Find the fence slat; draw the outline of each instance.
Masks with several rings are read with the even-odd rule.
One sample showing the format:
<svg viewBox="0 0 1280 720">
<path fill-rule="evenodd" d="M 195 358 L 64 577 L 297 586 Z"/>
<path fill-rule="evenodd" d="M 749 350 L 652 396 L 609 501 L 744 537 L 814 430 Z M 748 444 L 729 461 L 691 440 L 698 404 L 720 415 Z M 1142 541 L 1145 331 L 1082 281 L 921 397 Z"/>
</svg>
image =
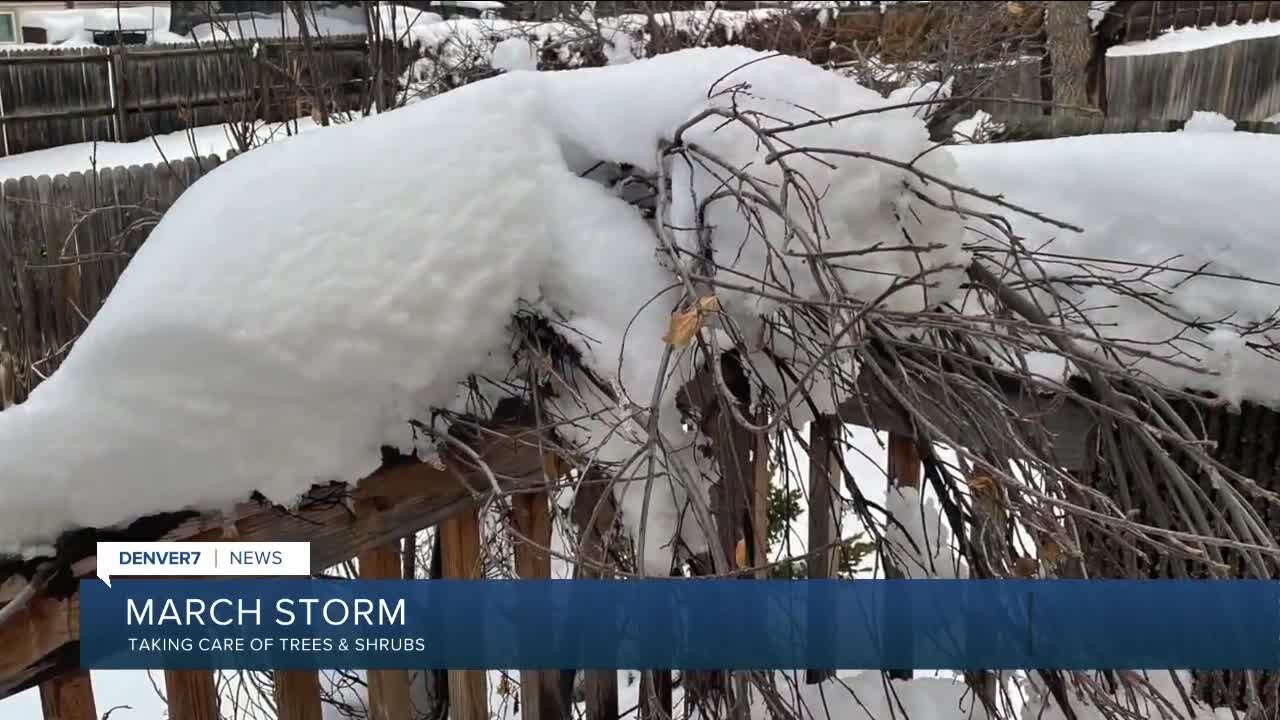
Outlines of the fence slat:
<svg viewBox="0 0 1280 720">
<path fill-rule="evenodd" d="M 516 530 L 523 538 L 517 540 L 515 547 L 515 560 L 517 575 L 525 579 L 551 579 L 551 557 L 548 551 L 552 537 L 552 519 L 550 511 L 550 498 L 546 492 L 516 494 L 512 499 Z M 559 694 L 559 670 L 534 668 L 520 670 L 522 718 L 526 720 L 559 720 L 562 716 Z"/>
<path fill-rule="evenodd" d="M 180 131 L 193 127 L 242 120 L 279 120 L 284 105 L 272 108 L 260 102 L 262 88 L 270 86 L 286 97 L 296 84 L 280 58 L 298 44 L 296 40 L 264 39 L 259 41 L 207 43 L 199 46 L 88 48 L 58 48 L 36 51 L 0 52 L 0 125 L 7 141 L 0 145 L 0 156 L 82 142 L 127 140 Z M 372 44 L 363 35 L 315 38 L 316 65 L 310 71 L 325 90 L 324 99 L 340 111 L 360 111 L 374 74 L 372 69 L 388 48 Z"/>
<path fill-rule="evenodd" d="M 439 530 L 442 534 L 443 572 L 445 578 L 458 579 L 480 579 L 481 546 L 480 523 L 476 511 L 461 512 L 440 524 Z M 485 720 L 489 717 L 488 708 L 488 693 L 486 672 L 471 670 L 448 670 L 451 717 L 455 720 Z"/>
<path fill-rule="evenodd" d="M 575 578 L 609 578 L 612 567 L 609 557 L 608 548 L 618 513 L 611 494 L 601 483 L 584 481 L 575 492 L 571 514 L 579 532 L 582 561 L 575 567 Z M 618 720 L 619 711 L 617 673 L 612 670 L 585 669 L 583 673 L 583 685 L 587 720 Z"/>
<path fill-rule="evenodd" d="M 217 156 L 175 159 L 169 165 L 108 168 L 57 176 L 6 180 L 0 193 L 0 368 L 0 407 L 22 401 L 39 381 L 57 367 L 72 341 L 85 329 L 127 264 L 127 257 L 138 249 L 159 217 L 191 184 L 221 163 Z"/>
<path fill-rule="evenodd" d="M 89 671 L 81 670 L 60 675 L 40 684 L 39 689 L 44 720 L 97 720 L 97 714 Z"/>
<path fill-rule="evenodd" d="M 21 344 L 21 334 L 19 309 L 20 305 L 18 284 L 16 280 L 17 266 L 15 259 L 15 247 L 14 204 L 18 190 L 18 181 L 10 179 L 0 185 L 0 409 L 16 401 L 16 387 L 18 383 L 16 358 Z"/>
<path fill-rule="evenodd" d="M 204 670 L 186 671 L 165 670 L 165 680 L 169 720 L 219 720 L 217 696 L 212 672 Z"/>
<path fill-rule="evenodd" d="M 836 577 L 841 551 L 839 544 L 841 528 L 840 523 L 841 506 L 839 489 L 841 473 L 837 456 L 841 427 L 838 418 L 818 417 L 810 425 L 809 508 L 808 546 L 810 553 L 806 564 L 808 579 L 827 579 Z M 834 676 L 834 670 L 824 669 L 806 670 L 806 682 L 812 684 L 819 683 Z"/>
<path fill-rule="evenodd" d="M 407 720 L 411 719 L 408 674 L 406 670 L 369 670 L 368 675 L 369 699 L 369 720 Z M 400 544 L 396 542 L 373 549 L 358 556 L 360 577 L 364 579 L 401 579 Z"/>
<path fill-rule="evenodd" d="M 314 671 L 274 671 L 274 678 L 278 720 L 322 720 L 321 690 L 318 673 Z"/>
<path fill-rule="evenodd" d="M 1215 111 L 1241 121 L 1263 121 L 1280 113 L 1280 37 L 1246 39 L 1191 51 L 1138 55 L 1108 56 L 1105 65 L 1108 113 L 1121 117 L 1146 117 L 1185 120 L 1196 110 Z"/>
</svg>

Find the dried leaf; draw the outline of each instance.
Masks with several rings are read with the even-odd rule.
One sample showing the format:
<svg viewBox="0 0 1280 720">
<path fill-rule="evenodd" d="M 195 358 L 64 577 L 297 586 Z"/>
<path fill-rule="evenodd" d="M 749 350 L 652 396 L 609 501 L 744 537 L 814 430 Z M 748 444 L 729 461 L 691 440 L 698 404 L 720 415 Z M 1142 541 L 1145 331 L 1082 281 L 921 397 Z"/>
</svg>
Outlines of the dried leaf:
<svg viewBox="0 0 1280 720">
<path fill-rule="evenodd" d="M 1052 539 L 1045 539 L 1039 545 L 1039 555 L 1042 561 L 1047 565 L 1055 565 L 1061 561 L 1065 554 L 1061 545 Z"/>
<path fill-rule="evenodd" d="M 1035 559 L 1028 557 L 1019 557 L 1016 561 L 1013 569 L 1016 576 L 1024 578 L 1034 578 L 1038 571 L 1038 565 Z"/>
<path fill-rule="evenodd" d="M 968 484 L 973 495 L 994 495 L 996 492 L 996 485 L 994 479 L 985 473 L 979 472 L 969 479 Z"/>
<path fill-rule="evenodd" d="M 676 311 L 672 315 L 668 330 L 663 339 L 666 343 L 676 347 L 685 347 L 690 344 L 704 325 L 706 316 L 719 311 L 720 306 L 717 298 L 713 295 L 700 298 L 694 305 L 683 310 Z"/>
<path fill-rule="evenodd" d="M 736 565 L 739 570 L 744 570 L 749 568 L 747 552 L 747 545 L 744 539 L 740 539 L 737 544 L 735 550 L 735 559 Z"/>
</svg>

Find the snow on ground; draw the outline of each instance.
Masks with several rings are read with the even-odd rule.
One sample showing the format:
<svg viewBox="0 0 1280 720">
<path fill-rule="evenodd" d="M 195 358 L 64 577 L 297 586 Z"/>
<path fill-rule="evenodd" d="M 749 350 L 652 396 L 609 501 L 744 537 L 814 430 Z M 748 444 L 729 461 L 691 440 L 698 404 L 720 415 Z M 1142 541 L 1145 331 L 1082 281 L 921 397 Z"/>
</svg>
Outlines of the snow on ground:
<svg viewBox="0 0 1280 720">
<path fill-rule="evenodd" d="M 39 543 L 72 526 L 106 526 L 163 509 L 225 507 L 257 491 L 286 504 L 316 481 L 358 479 L 378 467 L 381 446 L 415 447 L 407 419 L 426 416 L 426 407 L 456 404 L 456 384 L 472 371 L 503 375 L 508 319 L 522 298 L 564 319 L 581 343 L 587 364 L 629 397 L 648 399 L 655 385 L 676 282 L 654 259 L 655 238 L 636 210 L 578 172 L 601 160 L 653 170 L 657 143 L 702 108 L 735 101 L 707 90 L 727 77 L 751 83 L 754 95 L 736 102 L 767 112 L 771 123 L 887 103 L 880 95 L 798 59 L 732 49 L 686 51 L 623 66 L 556 73 L 511 72 L 403 109 L 265 146 L 207 175 L 165 215 L 60 369 L 22 405 L 0 413 L 0 448 L 25 448 L 0 481 L 0 545 Z M 853 251 L 873 243 L 898 246 L 905 224 L 921 244 L 936 239 L 943 250 L 911 255 L 911 269 L 956 260 L 960 223 L 911 194 L 901 170 L 853 158 L 827 167 L 798 157 L 793 165 L 818 188 L 831 236 L 823 241 L 828 251 Z M 929 146 L 924 125 L 908 108 L 795 133 L 791 141 L 818 146 L 861 146 L 906 161 Z M 641 440 L 629 431 L 612 433 L 626 407 L 583 390 L 576 402 L 601 415 L 564 433 L 612 463 L 631 457 Z M 712 205 L 706 220 L 738 247 L 734 270 L 765 277 L 764 239 L 726 204 Z M 681 496 L 656 492 L 643 557 L 647 572 L 666 570 Z M 737 165 L 759 157 L 755 137 L 704 121 L 685 137 Z M 696 473 L 695 453 L 673 407 L 678 380 L 666 383 L 660 426 L 674 452 L 672 472 Z M 746 327 L 775 306 L 745 293 L 725 292 L 723 309 Z M 839 276 L 856 297 L 880 294 L 886 279 L 851 268 Z M 677 166 L 674 182 L 705 198 L 720 187 L 712 177 Z M 803 295 L 820 296 L 797 257 L 771 267 L 797 278 Z M 692 227 L 693 195 L 680 191 L 672 219 L 675 227 Z M 637 527 L 640 492 L 621 497 L 625 520 Z M 922 162 L 939 175 L 951 172 L 946 153 L 930 153 Z M 902 274 L 902 258 L 879 252 L 875 269 Z M 782 237 L 779 222 L 761 224 L 769 238 Z M 922 299 L 901 293 L 902 307 L 918 306 Z M 693 532 L 683 539 L 696 550 L 705 541 Z M 93 485 L 73 485 L 92 466 Z M 150 478 L 180 476 L 184 482 L 156 484 Z M 421 186 L 440 187 L 424 205 Z M 261 192 L 264 187 L 289 187 L 288 195 Z M 698 242 L 682 231 L 676 242 Z"/>
<path fill-rule="evenodd" d="M 1122 57 L 1192 51 L 1238 41 L 1275 37 L 1280 35 L 1280 21 L 1262 21 L 1243 24 L 1235 24 L 1197 28 L 1186 28 L 1171 30 L 1153 39 L 1116 45 L 1107 50 L 1108 57 Z"/>
<path fill-rule="evenodd" d="M 1280 407 L 1280 364 L 1252 346 L 1280 340 L 1276 331 L 1240 337 L 1277 310 L 1275 283 L 1280 282 L 1272 239 L 1276 225 L 1275 198 L 1280 195 L 1280 138 L 1265 134 L 1194 132 L 1106 135 L 1015 143 L 958 146 L 952 149 L 964 181 L 985 191 L 1001 193 L 1011 202 L 1084 227 L 1084 234 L 1060 229 L 1002 209 L 1040 267 L 1029 271 L 1063 279 L 1056 287 L 1109 337 L 1126 341 L 1136 354 L 1153 353 L 1153 358 L 1127 357 L 1138 369 L 1170 384 L 1214 392 L 1234 401 L 1246 397 Z M 1066 284 L 1066 275 L 1081 273 L 1063 257 L 1085 257 L 1097 272 L 1126 281 L 1128 288 L 1152 291 L 1173 316 L 1204 325 L 1188 332 L 1182 323 L 1099 285 Z M 1051 356 L 1036 364 L 1047 374 L 1059 377 L 1064 369 L 1061 357 Z M 1160 361 L 1160 357 L 1221 372 L 1213 376 Z M 974 231 L 969 241 L 991 245 L 1000 244 Z M 1069 326 L 1081 327 L 1081 318 L 1063 309 Z M 1193 276 L 1198 268 L 1227 277 Z M 1175 351 L 1158 343 L 1174 338 Z M 1170 268 L 1151 274 L 1151 265 Z"/>
<path fill-rule="evenodd" d="M 100 169 L 162 162 L 215 154 L 224 159 L 228 151 L 238 147 L 227 125 L 212 125 L 151 137 L 130 143 L 98 142 L 79 143 L 12 155 L 0 159 L 0 180 L 30 176 L 69 174 L 75 172 L 87 172 L 95 167 Z M 310 118 L 302 118 L 287 123 L 259 123 L 255 133 L 257 143 L 280 142 L 293 134 L 309 132 L 321 127 Z"/>
<path fill-rule="evenodd" d="M 1233 132 L 1236 128 L 1236 122 L 1219 113 L 1210 111 L 1195 111 L 1185 124 L 1183 130 L 1185 132 Z"/>
</svg>

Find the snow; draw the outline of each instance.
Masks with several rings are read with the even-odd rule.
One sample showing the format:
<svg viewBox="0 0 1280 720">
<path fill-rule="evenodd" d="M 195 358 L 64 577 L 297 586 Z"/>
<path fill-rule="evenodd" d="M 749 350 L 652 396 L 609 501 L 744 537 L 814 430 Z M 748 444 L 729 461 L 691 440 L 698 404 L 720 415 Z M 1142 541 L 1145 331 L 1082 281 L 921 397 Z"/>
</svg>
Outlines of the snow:
<svg viewBox="0 0 1280 720">
<path fill-rule="evenodd" d="M 377 8 L 377 18 L 383 36 L 405 44 L 411 44 L 417 40 L 415 33 L 420 32 L 429 32 L 424 30 L 429 25 L 443 22 L 443 17 L 438 14 L 400 5 L 394 5 L 382 3 Z"/>
<path fill-rule="evenodd" d="M 553 21 L 543 22 L 509 20 L 495 17 L 442 19 L 439 15 L 396 5 L 381 4 L 380 12 L 383 34 L 420 49 L 424 53 L 413 73 L 419 81 L 432 81 L 467 68 L 489 66 L 496 45 L 516 37 L 527 39 L 539 48 L 554 50 L 557 66 L 571 68 L 591 64 L 594 59 L 586 50 L 594 49 L 596 39 L 604 40 L 602 50 L 608 65 L 625 64 L 647 55 L 649 21 L 693 38 L 706 37 L 711 31 L 719 30 L 733 43 L 749 26 L 800 10 L 821 10 L 825 13 L 838 12 L 836 3 L 800 2 L 784 7 L 732 10 L 723 9 L 655 12 L 652 16 L 630 13 L 596 18 L 592 5 L 584 5 L 580 22 Z"/>
<path fill-rule="evenodd" d="M 1003 123 L 994 120 L 990 114 L 982 110 L 977 110 L 972 116 L 956 124 L 952 132 L 953 141 L 958 144 L 986 143 L 990 141 L 993 134 L 1001 131 L 1004 127 Z"/>
<path fill-rule="evenodd" d="M 247 14 L 235 19 L 201 24 L 193 26 L 187 36 L 189 40 L 203 43 L 218 41 L 299 37 L 301 26 L 293 12 L 283 13 L 259 13 Z M 305 14 L 306 28 L 315 36 L 363 35 L 368 31 L 363 7 L 343 6 L 321 7 L 308 4 Z"/>
<path fill-rule="evenodd" d="M 1236 128 L 1236 122 L 1219 113 L 1208 111 L 1195 111 L 1183 127 L 1183 132 L 1233 132 Z"/>
<path fill-rule="evenodd" d="M 936 578 L 941 579 L 967 579 L 969 569 L 956 555 L 950 544 L 951 530 L 945 526 L 936 499 L 922 498 L 918 489 L 907 487 L 893 487 L 886 493 L 886 513 L 895 521 L 889 523 L 885 532 L 885 545 L 893 562 L 906 579 Z"/>
<path fill-rule="evenodd" d="M 971 690 L 960 681 L 947 678 L 920 677 L 907 681 L 886 681 L 879 672 L 848 671 L 820 684 L 807 685 L 802 674 L 778 672 L 773 674 L 777 692 L 789 707 L 804 708 L 806 716 L 844 720 L 882 720 L 886 718 L 903 717 L 913 720 L 985 720 L 989 717 Z M 494 720 L 518 720 L 521 716 L 511 699 L 499 692 L 503 673 L 490 670 L 488 678 L 490 717 Z M 641 672 L 632 670 L 618 671 L 618 707 L 624 713 L 639 706 Z M 764 720 L 774 717 L 758 692 L 752 692 L 748 717 Z M 354 686 L 340 695 L 341 701 L 358 708 L 366 706 L 364 686 Z M 424 709 L 426 698 L 416 680 L 411 687 L 411 701 L 415 708 Z M 334 707 L 325 705 L 324 720 L 350 720 Z M 678 687 L 673 690 L 673 707 L 682 707 L 684 703 L 684 688 Z M 511 671 L 513 691 L 519 679 L 519 671 Z"/>
<path fill-rule="evenodd" d="M 537 70 L 537 48 L 525 38 L 517 37 L 512 37 L 502 40 L 494 47 L 490 65 L 495 69 L 510 71 L 517 70 Z"/>
<path fill-rule="evenodd" d="M 1100 23 L 1104 20 L 1111 8 L 1116 4 L 1114 0 L 1095 0 L 1089 4 L 1087 12 L 1092 29 L 1096 29 Z"/>
<path fill-rule="evenodd" d="M 936 109 L 942 105 L 941 101 L 951 98 L 952 83 L 949 79 L 946 83 L 932 81 L 921 84 L 911 84 L 900 87 L 890 92 L 887 98 L 890 104 L 903 104 L 916 102 L 925 103 L 935 101 L 939 104 L 923 104 L 910 109 L 913 116 L 926 119 L 931 116 Z"/>
<path fill-rule="evenodd" d="M 1175 133 L 1103 135 L 1028 142 L 958 146 L 952 149 L 964 181 L 987 192 L 1004 193 L 1008 201 L 1084 227 L 1084 233 L 1062 230 L 1006 210 L 1000 210 L 1034 256 L 1024 261 L 1029 274 L 1047 274 L 1068 302 L 1085 309 L 1083 317 L 1064 304 L 1057 316 L 1069 327 L 1084 331 L 1086 318 L 1104 334 L 1131 349 L 1121 360 L 1140 372 L 1168 384 L 1239 398 L 1241 389 L 1248 388 L 1248 399 L 1280 408 L 1280 366 L 1256 347 L 1280 340 L 1275 331 L 1259 327 L 1277 308 L 1275 257 L 1270 239 L 1277 222 L 1274 199 L 1280 191 L 1280 179 L 1273 170 L 1280 161 L 1280 139 L 1266 134 L 1185 132 Z M 1094 258 L 1089 267 L 1102 276 L 1121 280 L 1128 288 L 1151 292 L 1175 318 L 1204 324 L 1195 330 L 1101 284 L 1067 283 L 1067 276 L 1083 272 L 1061 255 Z M 1059 356 L 1038 357 L 1037 368 L 1059 379 L 1067 369 Z M 969 241 L 993 246 L 990 228 L 972 234 Z M 1191 276 L 1200 267 L 1221 277 Z M 1215 369 L 1227 371 L 1219 376 L 1204 371 Z M 1165 268 L 1153 273 L 1149 265 Z"/>
<path fill-rule="evenodd" d="M 163 162 L 215 154 L 225 159 L 229 150 L 237 148 L 237 144 L 226 125 L 210 125 L 148 138 L 130 143 L 100 142 L 79 143 L 12 155 L 0 159 L 0 181 L 27 176 L 56 175 L 90 171 L 95 167 L 101 169 Z M 301 118 L 288 124 L 288 129 L 281 123 L 261 123 L 255 129 L 256 143 L 277 142 L 289 137 L 288 133 L 305 133 L 320 127 L 310 118 Z"/>
<path fill-rule="evenodd" d="M 1169 31 L 1153 39 L 1116 45 L 1107 50 L 1107 57 L 1125 57 L 1178 52 L 1188 52 L 1203 49 L 1233 42 L 1280 36 L 1280 21 L 1267 21 L 1196 28 L 1182 28 Z"/>
<path fill-rule="evenodd" d="M 504 10 L 507 6 L 502 2 L 494 0 L 434 0 L 430 4 L 433 6 L 448 6 L 463 7 L 475 10 L 483 11 L 487 10 L 496 11 Z"/>
<path fill-rule="evenodd" d="M 24 9 L 21 15 L 21 24 L 25 27 L 38 27 L 46 30 L 48 44 L 59 44 L 64 46 L 93 44 L 91 30 L 142 30 L 169 35 L 170 13 L 169 3 L 158 3 L 150 6 L 67 9 Z"/>
<path fill-rule="evenodd" d="M 378 467 L 382 443 L 411 447 L 406 420 L 425 404 L 443 404 L 477 355 L 497 345 L 519 295 L 532 295 L 551 240 L 544 213 L 562 172 L 558 149 L 530 111 L 533 88 L 518 82 L 496 82 L 452 92 L 427 104 L 257 149 L 207 175 L 166 213 L 59 370 L 34 390 L 28 402 L 0 413 L 0 446 L 46 449 L 21 453 L 0 492 L 0 544 L 22 544 L 50 537 L 72 525 L 105 526 L 166 508 L 224 508 L 259 489 L 269 497 L 291 500 L 316 481 L 359 479 Z M 422 208 L 420 189 L 445 172 L 453 178 Z M 350 168 L 364 166 L 378 170 L 354 184 Z M 424 229 L 451 242 L 422 243 Z M 289 194 L 262 192 L 269 187 L 289 187 Z M 483 167 L 485 172 L 449 172 L 464 167 Z M 83 431 L 75 445 L 59 439 Z M 416 152 L 402 151 L 410 137 Z"/>
<path fill-rule="evenodd" d="M 1148 670 L 1122 671 L 1135 687 L 1132 693 L 1123 691 L 1107 696 L 1108 701 L 1115 703 L 1116 707 L 1101 708 L 1085 694 L 1077 692 L 1070 684 L 1067 689 L 1075 720 L 1104 720 L 1123 714 L 1132 717 L 1148 718 L 1175 717 L 1185 720 L 1234 720 L 1243 714 L 1228 708 L 1210 708 L 1196 699 L 1193 693 L 1193 679 L 1187 671 Z M 1026 677 L 1028 700 L 1022 707 L 1021 720 L 1066 720 L 1067 716 L 1048 692 L 1039 676 Z M 1188 702 L 1182 701 L 1185 693 Z"/>
<path fill-rule="evenodd" d="M 547 49 L 559 68 L 581 67 L 596 62 L 591 52 L 598 37 L 604 41 L 603 51 L 610 65 L 634 61 L 643 54 L 641 42 L 633 37 L 629 25 L 620 25 L 615 21 L 602 19 L 597 27 L 577 26 L 561 22 L 534 22 L 514 21 L 498 18 L 458 18 L 443 20 L 437 15 L 395 5 L 394 12 L 385 11 L 380 17 L 383 34 L 417 50 L 421 56 L 410 70 L 408 82 L 426 85 L 425 94 L 433 94 L 466 81 L 471 72 L 504 65 L 503 58 L 494 59 L 499 46 L 512 47 L 516 39 L 539 49 Z"/>
<path fill-rule="evenodd" d="M 565 417 L 592 416 L 562 431 L 600 462 L 622 463 L 648 442 L 632 408 L 647 407 L 657 383 L 676 277 L 657 261 L 655 234 L 634 208 L 579 172 L 602 160 L 656 170 L 658 143 L 704 108 L 737 105 L 767 113 L 764 125 L 889 104 L 880 95 L 798 59 L 731 48 L 685 51 L 621 66 L 552 73 L 512 72 L 397 110 L 257 149 L 207 175 L 168 211 L 62 365 L 24 404 L 0 413 L 0 449 L 20 458 L 0 479 L 0 546 L 45 543 L 70 526 L 111 526 L 149 513 L 184 508 L 223 509 L 257 491 L 286 504 L 316 482 L 357 480 L 378 467 L 382 445 L 417 449 L 408 421 L 467 401 L 458 384 L 473 372 L 500 379 L 512 371 L 507 323 L 522 302 L 563 321 L 591 369 L 619 393 L 615 399 L 572 379 L 554 406 Z M 828 225 L 808 230 L 826 251 L 851 251 L 878 244 L 901 246 L 904 229 L 930 252 L 886 252 L 835 274 L 851 295 L 871 300 L 887 282 L 864 268 L 899 274 L 961 261 L 959 219 L 935 210 L 911 193 L 904 172 L 872 161 L 832 156 L 830 167 L 799 156 L 788 161 L 810 181 Z M 678 477 L 704 495 L 694 443 L 675 410 L 674 393 L 692 371 L 681 354 L 659 399 L 663 478 L 654 484 L 642 557 L 645 572 L 666 574 L 676 540 L 698 551 L 706 537 L 688 521 L 678 528 L 687 498 Z M 797 278 L 800 297 L 823 296 L 798 256 L 769 260 L 768 247 L 784 237 L 780 220 L 750 227 L 728 202 L 707 208 L 712 243 L 737 250 L 723 265 L 761 278 L 784 271 Z M 925 125 L 907 108 L 791 133 L 790 141 L 822 147 L 857 147 L 908 161 L 929 146 Z M 754 163 L 765 182 L 777 177 L 777 164 L 765 167 L 754 136 L 707 119 L 687 131 L 684 138 L 736 165 Z M 674 227 L 692 227 L 696 204 L 720 188 L 710 172 L 672 161 Z M 719 296 L 725 314 L 746 328 L 778 305 L 747 293 L 726 291 Z M 636 538 L 643 515 L 644 483 L 619 483 L 624 520 Z M 922 167 L 944 176 L 954 169 L 944 151 L 922 158 Z M 924 298 L 906 291 L 893 297 L 896 308 L 922 307 Z M 618 472 L 623 481 L 649 476 L 647 462 Z M 707 92 L 747 83 L 751 95 Z M 682 230 L 674 240 L 686 247 L 698 240 Z M 420 188 L 438 187 L 426 204 Z"/>
</svg>

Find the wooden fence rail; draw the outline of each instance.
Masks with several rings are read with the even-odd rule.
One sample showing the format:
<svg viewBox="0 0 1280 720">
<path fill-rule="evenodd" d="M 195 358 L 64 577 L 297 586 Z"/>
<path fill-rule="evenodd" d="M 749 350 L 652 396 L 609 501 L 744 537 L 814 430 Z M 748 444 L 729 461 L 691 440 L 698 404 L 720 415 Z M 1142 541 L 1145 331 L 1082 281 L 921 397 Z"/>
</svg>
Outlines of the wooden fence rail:
<svg viewBox="0 0 1280 720">
<path fill-rule="evenodd" d="M 359 111 L 374 94 L 375 67 L 398 68 L 396 47 L 392 42 L 373 47 L 364 35 L 322 38 L 309 56 L 295 40 L 130 47 L 49 49 L 0 53 L 0 154 L 8 155 L 67 144 L 94 141 L 126 142 L 203 125 L 251 120 L 292 118 L 319 102 L 334 111 Z"/>
</svg>

